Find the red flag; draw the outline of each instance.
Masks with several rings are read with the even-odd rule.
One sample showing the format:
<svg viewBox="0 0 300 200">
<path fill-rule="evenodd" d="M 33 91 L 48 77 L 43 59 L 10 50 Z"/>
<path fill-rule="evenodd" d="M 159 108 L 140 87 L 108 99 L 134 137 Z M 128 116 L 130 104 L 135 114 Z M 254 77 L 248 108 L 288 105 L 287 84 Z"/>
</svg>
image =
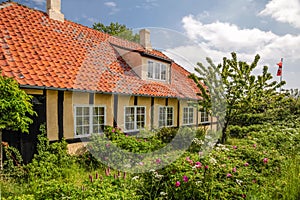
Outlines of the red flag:
<svg viewBox="0 0 300 200">
<path fill-rule="evenodd" d="M 282 66 L 283 58 L 281 58 L 281 60 L 278 64 L 277 62 L 278 67 L 277 76 L 282 76 Z"/>
<path fill-rule="evenodd" d="M 278 63 L 276 64 L 280 67 L 278 68 L 282 68 L 282 61 L 281 61 Z"/>
<path fill-rule="evenodd" d="M 277 76 L 281 76 L 282 74 L 282 69 L 283 68 L 279 67 L 277 72 Z"/>
</svg>

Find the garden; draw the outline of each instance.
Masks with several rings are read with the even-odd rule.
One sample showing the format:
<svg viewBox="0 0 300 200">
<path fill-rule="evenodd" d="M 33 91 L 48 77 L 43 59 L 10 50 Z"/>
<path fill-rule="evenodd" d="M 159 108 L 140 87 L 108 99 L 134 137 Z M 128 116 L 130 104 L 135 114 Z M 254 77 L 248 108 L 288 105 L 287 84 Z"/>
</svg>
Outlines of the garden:
<svg viewBox="0 0 300 200">
<path fill-rule="evenodd" d="M 298 90 L 284 91 L 281 88 L 284 83 L 270 82 L 272 77 L 264 66 L 263 75 L 255 76 L 250 73 L 255 68 L 259 58 L 258 55 L 251 65 L 236 60 L 236 55 L 232 53 L 233 59 L 224 59 L 223 65 L 216 66 L 208 59 L 210 66 L 207 71 L 200 63 L 198 70 L 199 75 L 190 77 L 197 83 L 202 80 L 206 85 L 198 84 L 203 99 L 198 105 L 210 111 L 212 115 L 221 116 L 218 102 L 211 98 L 214 92 L 226 95 L 219 98 L 226 101 L 225 117 L 218 120 L 223 122 L 223 126 L 217 130 L 208 130 L 205 126 L 185 127 L 181 128 L 171 127 L 154 130 L 144 130 L 140 135 L 128 135 L 124 133 L 117 127 L 106 127 L 102 135 L 93 135 L 85 148 L 85 152 L 79 155 L 68 155 L 66 140 L 50 143 L 46 136 L 45 127 L 41 126 L 38 141 L 37 151 L 31 163 L 24 165 L 20 153 L 12 146 L 5 146 L 4 150 L 6 157 L 1 175 L 1 199 L 31 200 L 38 199 L 156 199 L 272 199 L 300 200 L 300 106 Z M 215 79 L 218 72 L 222 79 L 224 88 L 220 88 L 220 82 Z M 156 154 L 160 149 L 164 149 L 163 154 Z M 211 105 L 215 102 L 215 108 Z"/>
</svg>

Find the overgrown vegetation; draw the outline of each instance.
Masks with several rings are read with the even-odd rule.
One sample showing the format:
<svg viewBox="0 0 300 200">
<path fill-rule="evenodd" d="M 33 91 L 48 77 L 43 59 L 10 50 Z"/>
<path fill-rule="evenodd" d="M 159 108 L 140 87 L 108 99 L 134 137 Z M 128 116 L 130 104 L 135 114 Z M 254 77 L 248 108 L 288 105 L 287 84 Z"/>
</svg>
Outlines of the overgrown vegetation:
<svg viewBox="0 0 300 200">
<path fill-rule="evenodd" d="M 176 136 L 178 129 L 174 128 L 165 128 L 155 131 L 145 131 L 138 136 L 124 134 L 118 128 L 108 127 L 100 138 L 95 135 L 87 147 L 90 151 L 80 156 L 72 156 L 67 153 L 67 143 L 63 141 L 55 143 L 49 143 L 43 127 L 39 137 L 38 152 L 31 163 L 26 165 L 22 164 L 21 158 L 16 149 L 6 146 L 5 150 L 8 159 L 2 172 L 0 185 L 2 199 L 114 199 L 267 199 L 284 199 L 289 200 L 300 199 L 300 109 L 299 94 L 298 90 L 284 91 L 284 95 L 271 95 L 268 107 L 264 107 L 264 112 L 259 111 L 251 112 L 251 110 L 235 111 L 239 117 L 233 117 L 228 124 L 226 131 L 227 140 L 224 144 L 206 143 L 206 139 L 215 132 L 209 132 L 202 127 L 197 128 L 191 145 L 180 158 L 163 168 L 158 168 L 169 157 L 153 158 L 156 168 L 143 173 L 128 173 L 120 171 L 97 160 L 93 155 L 105 155 L 102 159 L 118 160 L 119 155 L 110 150 L 113 144 L 127 152 L 138 153 L 148 153 L 167 146 Z M 211 145 L 212 149 L 208 154 L 204 154 L 204 145 Z M 194 129 L 186 128 L 183 132 L 188 133 Z M 146 162 L 141 163 L 141 167 L 145 166 Z M 137 161 L 128 157 L 133 163 Z M 233 109 L 239 109 L 238 105 Z M 102 153 L 108 151 L 108 155 Z"/>
</svg>

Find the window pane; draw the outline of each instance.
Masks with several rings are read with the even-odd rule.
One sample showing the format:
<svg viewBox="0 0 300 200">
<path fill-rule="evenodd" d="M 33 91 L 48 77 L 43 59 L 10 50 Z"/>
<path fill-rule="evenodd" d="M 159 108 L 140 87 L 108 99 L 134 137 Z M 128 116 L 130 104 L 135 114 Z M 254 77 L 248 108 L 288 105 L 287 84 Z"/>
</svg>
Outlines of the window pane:
<svg viewBox="0 0 300 200">
<path fill-rule="evenodd" d="M 77 107 L 76 110 L 76 114 L 77 116 L 82 115 L 83 111 L 82 113 L 82 108 L 81 107 Z"/>
<path fill-rule="evenodd" d="M 76 125 L 82 125 L 82 117 L 76 117 Z"/>
<path fill-rule="evenodd" d="M 149 61 L 148 62 L 148 78 L 153 78 L 153 62 Z"/>
<path fill-rule="evenodd" d="M 89 107 L 84 107 L 83 110 L 83 114 L 85 115 L 89 115 Z"/>
<path fill-rule="evenodd" d="M 83 129 L 84 132 L 82 133 L 86 135 L 90 134 L 89 130 L 89 126 L 84 126 Z"/>
<path fill-rule="evenodd" d="M 161 80 L 166 80 L 166 66 L 165 65 L 161 65 Z"/>
<path fill-rule="evenodd" d="M 159 63 L 155 63 L 155 79 L 160 79 L 160 64 Z"/>
<path fill-rule="evenodd" d="M 83 133 L 82 127 L 76 127 L 76 135 L 82 135 Z"/>
</svg>

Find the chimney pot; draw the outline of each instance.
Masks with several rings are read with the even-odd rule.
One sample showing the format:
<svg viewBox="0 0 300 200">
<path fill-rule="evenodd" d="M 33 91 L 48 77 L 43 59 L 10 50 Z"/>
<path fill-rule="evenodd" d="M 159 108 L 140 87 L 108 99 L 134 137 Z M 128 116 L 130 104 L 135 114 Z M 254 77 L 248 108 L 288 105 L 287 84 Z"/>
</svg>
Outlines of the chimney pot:
<svg viewBox="0 0 300 200">
<path fill-rule="evenodd" d="M 152 48 L 150 38 L 150 31 L 147 29 L 142 29 L 142 31 L 141 29 L 139 33 L 140 37 L 140 44 L 147 50 L 152 50 Z"/>
<path fill-rule="evenodd" d="M 64 20 L 64 16 L 61 12 L 61 0 L 47 0 L 47 13 L 51 19 L 56 20 L 63 22 Z"/>
</svg>

